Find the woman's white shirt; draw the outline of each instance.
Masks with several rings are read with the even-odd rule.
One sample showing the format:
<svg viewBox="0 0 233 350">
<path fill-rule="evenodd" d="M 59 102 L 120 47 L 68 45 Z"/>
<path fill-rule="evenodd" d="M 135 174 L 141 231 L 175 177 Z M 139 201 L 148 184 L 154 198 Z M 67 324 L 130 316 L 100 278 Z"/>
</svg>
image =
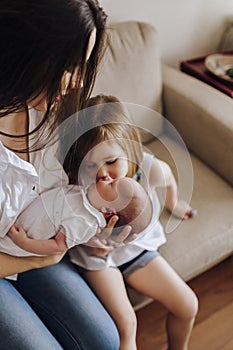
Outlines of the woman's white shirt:
<svg viewBox="0 0 233 350">
<path fill-rule="evenodd" d="M 1 215 L 0 228 L 0 251 L 17 256 L 22 256 L 33 255 L 25 251 L 13 243 L 7 233 L 9 229 L 14 223 L 19 226 L 22 226 L 30 237 L 36 239 L 48 239 L 54 236 L 62 224 L 66 233 L 66 239 L 67 247 L 70 248 L 78 244 L 85 243 L 94 235 L 99 227 L 104 227 L 106 222 L 102 214 L 92 207 L 87 200 L 85 191 L 78 186 L 68 185 L 68 178 L 56 156 L 58 148 L 58 142 L 53 143 L 51 142 L 49 146 L 35 152 L 30 153 L 30 163 L 23 160 L 16 155 L 1 144 L 0 152 L 1 164 L 0 170 L 4 171 L 8 165 L 8 171 L 5 177 L 1 177 L 2 194 L 1 199 L 1 207 L 4 215 Z M 29 109 L 30 131 L 37 125 L 41 117 L 41 113 L 33 109 Z"/>
</svg>

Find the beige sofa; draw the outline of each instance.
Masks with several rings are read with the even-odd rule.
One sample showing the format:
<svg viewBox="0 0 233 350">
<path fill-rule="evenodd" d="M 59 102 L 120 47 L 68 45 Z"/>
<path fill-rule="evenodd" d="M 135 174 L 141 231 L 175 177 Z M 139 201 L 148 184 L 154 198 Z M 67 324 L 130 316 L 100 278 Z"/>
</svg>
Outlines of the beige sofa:
<svg viewBox="0 0 233 350">
<path fill-rule="evenodd" d="M 175 69 L 162 64 L 160 60 L 158 33 L 151 25 L 137 22 L 123 22 L 110 25 L 108 31 L 109 35 L 108 44 L 94 90 L 93 94 L 104 93 L 115 95 L 132 107 L 132 115 L 135 111 L 136 122 L 149 132 L 142 133 L 146 148 L 150 149 L 155 155 L 170 162 L 177 177 L 181 193 L 190 198 L 192 206 L 198 210 L 198 215 L 193 219 L 181 222 L 170 219 L 170 215 L 164 210 L 161 216 L 161 220 L 167 231 L 173 231 L 167 235 L 167 243 L 160 248 L 160 252 L 180 275 L 187 281 L 210 268 L 232 254 L 233 246 L 233 101 L 230 97 L 199 81 Z M 150 301 L 129 288 L 130 297 L 136 310 Z M 191 162 L 189 162 L 189 156 L 179 139 L 174 140 L 174 133 L 169 122 L 174 126 L 183 139 L 190 152 Z M 152 111 L 157 111 L 166 117 L 167 122 L 157 113 Z"/>
</svg>

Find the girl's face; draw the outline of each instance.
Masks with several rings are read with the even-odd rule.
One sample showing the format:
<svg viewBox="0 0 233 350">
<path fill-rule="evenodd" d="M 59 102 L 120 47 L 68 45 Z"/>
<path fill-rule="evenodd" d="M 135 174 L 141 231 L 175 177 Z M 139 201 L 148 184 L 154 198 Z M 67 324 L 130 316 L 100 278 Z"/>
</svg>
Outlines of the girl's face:
<svg viewBox="0 0 233 350">
<path fill-rule="evenodd" d="M 128 163 L 127 156 L 123 150 L 118 143 L 113 140 L 107 140 L 97 145 L 90 151 L 84 159 L 84 166 L 85 172 L 90 178 L 94 182 L 101 180 L 102 181 L 110 181 L 117 179 L 122 178 L 126 176 L 128 172 Z"/>
</svg>

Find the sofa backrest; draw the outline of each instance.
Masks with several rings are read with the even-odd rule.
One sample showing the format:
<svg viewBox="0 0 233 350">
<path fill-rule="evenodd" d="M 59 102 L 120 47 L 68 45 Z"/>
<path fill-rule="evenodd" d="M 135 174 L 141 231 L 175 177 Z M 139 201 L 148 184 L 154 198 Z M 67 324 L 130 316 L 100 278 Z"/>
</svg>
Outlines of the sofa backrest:
<svg viewBox="0 0 233 350">
<path fill-rule="evenodd" d="M 162 126 L 162 118 L 157 118 L 156 124 L 154 122 L 149 109 L 162 113 L 162 88 L 161 67 L 158 37 L 156 30 L 152 25 L 145 23 L 130 21 L 128 22 L 121 22 L 109 25 L 108 32 L 107 48 L 104 54 L 92 95 L 100 93 L 115 95 L 122 101 L 133 105 L 133 113 L 138 121 L 139 118 L 144 128 L 152 132 L 152 134 L 158 134 Z M 135 105 L 144 106 L 141 108 L 135 108 Z M 147 141 L 146 136 L 143 141 Z M 143 114 L 149 114 L 149 117 Z M 140 116 L 135 115 L 140 114 Z"/>
</svg>

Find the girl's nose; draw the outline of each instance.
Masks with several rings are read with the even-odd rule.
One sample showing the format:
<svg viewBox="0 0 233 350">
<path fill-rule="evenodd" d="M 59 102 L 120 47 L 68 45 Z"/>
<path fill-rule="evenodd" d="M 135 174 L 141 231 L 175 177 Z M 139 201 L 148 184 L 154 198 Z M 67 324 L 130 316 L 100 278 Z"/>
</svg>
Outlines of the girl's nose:
<svg viewBox="0 0 233 350">
<path fill-rule="evenodd" d="M 106 166 L 102 166 L 99 170 L 97 174 L 97 179 L 98 179 L 107 180 L 105 181 L 109 180 L 110 176 L 108 169 Z"/>
</svg>

